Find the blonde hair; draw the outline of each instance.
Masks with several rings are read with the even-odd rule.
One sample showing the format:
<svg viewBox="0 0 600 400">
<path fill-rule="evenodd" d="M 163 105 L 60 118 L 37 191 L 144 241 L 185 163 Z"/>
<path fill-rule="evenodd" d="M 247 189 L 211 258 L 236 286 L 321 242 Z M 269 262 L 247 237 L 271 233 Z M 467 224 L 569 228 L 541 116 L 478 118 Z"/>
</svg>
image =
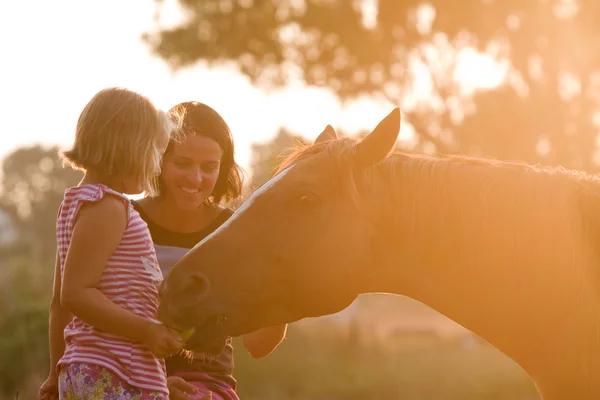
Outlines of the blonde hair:
<svg viewBox="0 0 600 400">
<path fill-rule="evenodd" d="M 86 171 L 91 170 L 107 178 L 118 179 L 137 177 L 145 192 L 151 196 L 156 195 L 158 182 L 156 178 L 160 171 L 162 155 L 158 146 L 160 137 L 165 134 L 171 135 L 177 128 L 177 123 L 163 111 L 157 109 L 147 97 L 133 91 L 122 88 L 108 88 L 100 91 L 88 102 L 81 113 L 77 123 L 74 143 L 71 149 L 61 153 L 63 163 L 75 169 Z"/>
</svg>

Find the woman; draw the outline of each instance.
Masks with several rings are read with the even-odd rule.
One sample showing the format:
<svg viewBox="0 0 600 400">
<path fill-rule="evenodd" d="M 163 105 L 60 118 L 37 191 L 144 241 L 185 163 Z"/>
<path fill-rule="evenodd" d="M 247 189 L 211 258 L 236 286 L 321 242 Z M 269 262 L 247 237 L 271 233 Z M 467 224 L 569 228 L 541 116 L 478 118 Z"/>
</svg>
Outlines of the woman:
<svg viewBox="0 0 600 400">
<path fill-rule="evenodd" d="M 241 170 L 234 160 L 234 144 L 228 125 L 218 113 L 207 105 L 197 102 L 184 102 L 169 110 L 173 115 L 182 117 L 183 137 L 170 142 L 164 156 L 157 198 L 146 197 L 133 204 L 148 226 L 152 235 L 159 263 L 165 276 L 170 267 L 194 246 L 228 219 L 234 212 L 229 208 L 224 208 L 221 204 L 241 198 L 242 178 Z M 172 399 L 202 398 L 211 391 L 214 399 L 232 400 L 238 398 L 235 392 L 236 382 L 233 376 L 233 350 L 230 337 L 225 348 L 218 357 L 209 359 L 196 358 L 192 361 L 179 355 L 166 359 L 169 391 Z M 285 337 L 286 325 L 263 329 L 243 337 L 244 345 L 254 358 L 267 356 Z"/>
</svg>

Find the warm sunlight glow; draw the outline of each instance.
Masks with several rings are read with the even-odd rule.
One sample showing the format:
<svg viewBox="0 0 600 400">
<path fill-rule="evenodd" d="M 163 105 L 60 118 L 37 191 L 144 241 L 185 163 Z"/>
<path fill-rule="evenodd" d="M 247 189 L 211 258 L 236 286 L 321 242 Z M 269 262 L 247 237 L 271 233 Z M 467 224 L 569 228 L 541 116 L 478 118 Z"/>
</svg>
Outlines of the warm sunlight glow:
<svg viewBox="0 0 600 400">
<path fill-rule="evenodd" d="M 88 394 L 140 398 L 282 399 L 414 399 L 577 400 L 600 399 L 599 269 L 600 60 L 595 49 L 600 32 L 600 2 L 575 0 L 437 2 L 389 0 L 8 0 L 0 2 L 0 107 L 3 116 L 0 155 L 0 399 L 83 398 Z M 188 135 L 177 145 L 169 141 L 155 113 L 185 102 L 181 121 Z M 121 194 L 148 190 L 160 169 L 157 198 Z M 152 100 L 154 107 L 138 95 L 114 87 L 128 88 Z M 168 65 L 187 65 L 174 71 Z"/>
<path fill-rule="evenodd" d="M 8 113 L 3 128 L 11 134 L 3 135 L 0 157 L 19 146 L 35 142 L 68 145 L 72 139 L 73 131 L 79 112 L 92 95 L 102 87 L 122 85 L 146 94 L 162 108 L 167 108 L 180 101 L 194 99 L 206 102 L 218 110 L 229 121 L 235 137 L 239 161 L 245 169 L 249 168 L 251 143 L 269 140 L 282 125 L 309 138 L 314 138 L 328 123 L 351 134 L 371 127 L 394 106 L 361 98 L 343 107 L 330 91 L 293 85 L 282 90 L 265 93 L 252 86 L 250 81 L 231 68 L 209 69 L 201 64 L 191 69 L 172 74 L 163 62 L 150 55 L 140 41 L 140 35 L 154 24 L 154 4 L 141 0 L 122 2 L 114 0 L 81 2 L 67 0 L 59 3 L 39 2 L 37 13 L 31 13 L 29 3 L 9 2 L 0 4 L 0 40 L 5 53 L 10 55 L 4 63 L 0 80 L 0 107 Z M 494 87 L 500 75 L 491 61 L 467 51 L 463 56 L 456 75 L 475 88 Z M 160 24 L 169 25 L 183 17 L 172 1 L 166 1 Z M 403 123 L 400 138 L 409 148 L 414 140 L 412 127 Z M 418 84 L 423 97 L 428 95 L 429 85 L 425 82 Z M 111 21 L 111 29 L 106 29 L 106 21 Z M 69 17 L 76 13 L 80 18 Z"/>
<path fill-rule="evenodd" d="M 456 80 L 464 83 L 465 90 L 468 94 L 477 90 L 494 88 L 501 84 L 505 77 L 508 67 L 507 65 L 498 64 L 492 57 L 477 52 L 471 47 L 460 52 L 458 58 L 457 67 L 454 75 Z"/>
</svg>

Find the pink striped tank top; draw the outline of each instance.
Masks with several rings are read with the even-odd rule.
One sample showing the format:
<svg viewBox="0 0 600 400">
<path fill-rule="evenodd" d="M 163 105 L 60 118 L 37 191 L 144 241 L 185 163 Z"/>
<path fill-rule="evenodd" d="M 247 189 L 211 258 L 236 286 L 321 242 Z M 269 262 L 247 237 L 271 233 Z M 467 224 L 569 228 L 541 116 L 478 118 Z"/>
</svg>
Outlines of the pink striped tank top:
<svg viewBox="0 0 600 400">
<path fill-rule="evenodd" d="M 84 203 L 98 201 L 107 195 L 113 195 L 123 198 L 128 208 L 128 222 L 119 245 L 109 260 L 99 282 L 98 289 L 108 298 L 122 308 L 147 319 L 157 322 L 158 288 L 163 276 L 159 267 L 151 237 L 147 226 L 126 196 L 100 184 L 67 188 L 57 219 L 57 243 L 62 277 L 64 264 L 77 214 Z M 156 358 L 146 346 L 97 329 L 75 316 L 65 329 L 64 336 L 66 346 L 65 353 L 57 364 L 81 363 L 98 365 L 108 369 L 132 386 L 144 389 L 168 394 L 166 383 L 166 370 L 164 360 Z"/>
</svg>

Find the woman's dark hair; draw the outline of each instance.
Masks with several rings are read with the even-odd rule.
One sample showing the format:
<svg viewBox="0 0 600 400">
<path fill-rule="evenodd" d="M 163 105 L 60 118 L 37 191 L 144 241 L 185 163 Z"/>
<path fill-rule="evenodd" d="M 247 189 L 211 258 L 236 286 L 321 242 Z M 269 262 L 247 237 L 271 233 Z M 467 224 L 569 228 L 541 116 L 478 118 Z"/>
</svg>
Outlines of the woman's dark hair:
<svg viewBox="0 0 600 400">
<path fill-rule="evenodd" d="M 207 200 L 210 204 L 218 204 L 223 201 L 230 202 L 238 199 L 242 196 L 243 172 L 240 166 L 234 160 L 234 141 L 229 127 L 220 114 L 208 105 L 194 101 L 190 101 L 178 104 L 170 109 L 169 113 L 173 119 L 178 120 L 182 127 L 182 138 L 192 135 L 205 136 L 216 141 L 223 151 L 219 175 L 212 194 Z M 165 155 L 171 150 L 174 143 L 181 139 L 172 139 L 167 148 Z M 159 192 L 163 191 L 162 177 L 159 177 Z"/>
</svg>

